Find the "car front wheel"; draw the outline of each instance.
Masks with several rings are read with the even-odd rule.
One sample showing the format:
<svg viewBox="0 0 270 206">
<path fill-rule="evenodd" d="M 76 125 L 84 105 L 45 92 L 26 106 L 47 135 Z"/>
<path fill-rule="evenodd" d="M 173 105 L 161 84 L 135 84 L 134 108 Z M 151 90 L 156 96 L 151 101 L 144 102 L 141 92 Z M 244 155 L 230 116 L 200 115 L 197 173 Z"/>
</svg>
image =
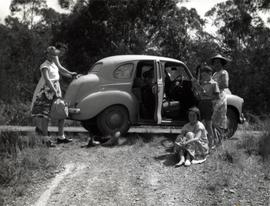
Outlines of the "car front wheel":
<svg viewBox="0 0 270 206">
<path fill-rule="evenodd" d="M 120 134 L 125 134 L 128 130 L 130 126 L 129 119 L 129 117 L 127 109 L 125 107 L 118 105 L 114 105 L 116 106 L 112 106 L 106 109 L 98 116 L 97 121 L 97 125 L 100 132 L 104 135 L 110 135 L 116 132 L 116 131 L 120 131 L 122 133 Z"/>
</svg>

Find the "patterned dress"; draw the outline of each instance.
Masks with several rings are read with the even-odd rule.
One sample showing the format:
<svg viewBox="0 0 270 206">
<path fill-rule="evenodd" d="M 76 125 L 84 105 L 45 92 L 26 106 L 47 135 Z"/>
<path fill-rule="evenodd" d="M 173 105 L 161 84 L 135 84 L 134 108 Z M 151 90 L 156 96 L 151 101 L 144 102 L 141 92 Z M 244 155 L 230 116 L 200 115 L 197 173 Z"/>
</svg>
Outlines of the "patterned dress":
<svg viewBox="0 0 270 206">
<path fill-rule="evenodd" d="M 193 126 L 191 123 L 187 123 L 182 129 L 182 133 L 178 136 L 175 142 L 175 144 L 178 146 L 178 150 L 183 149 L 183 150 L 188 152 L 194 160 L 200 160 L 205 159 L 206 156 L 209 152 L 208 140 L 207 136 L 207 132 L 203 124 L 199 121 L 197 121 Z M 197 132 L 201 131 L 201 135 L 199 139 L 200 140 L 189 142 L 191 143 L 185 144 L 185 143 L 190 137 L 191 136 L 186 134 L 191 133 L 195 134 L 193 136 L 192 134 L 193 138 Z"/>
<path fill-rule="evenodd" d="M 49 86 L 46 85 L 44 77 L 42 75 L 37 85 L 33 96 L 31 108 L 31 112 L 33 117 L 35 117 L 50 118 L 50 114 L 51 106 L 56 97 L 55 93 L 51 90 Z M 48 69 L 49 80 L 50 79 L 52 81 L 53 85 L 57 92 L 59 96 L 62 96 L 59 81 L 59 73 L 58 68 L 55 63 L 46 60 L 40 67 L 41 72 L 44 68 Z"/>
<path fill-rule="evenodd" d="M 217 82 L 220 90 L 220 95 L 219 99 L 216 103 L 215 107 L 214 108 L 213 116 L 212 117 L 213 125 L 219 127 L 223 129 L 227 129 L 227 115 L 226 117 L 227 109 L 227 99 L 225 90 L 228 88 L 229 80 L 229 76 L 227 71 L 225 70 L 221 70 L 213 74 L 212 78 Z"/>
</svg>

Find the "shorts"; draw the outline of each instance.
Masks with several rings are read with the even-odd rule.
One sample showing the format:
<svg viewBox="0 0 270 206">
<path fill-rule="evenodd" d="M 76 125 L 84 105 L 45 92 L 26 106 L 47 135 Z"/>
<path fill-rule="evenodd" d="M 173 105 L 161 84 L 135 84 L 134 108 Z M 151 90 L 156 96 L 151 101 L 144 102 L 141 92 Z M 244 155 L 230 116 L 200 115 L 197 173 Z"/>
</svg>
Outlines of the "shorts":
<svg viewBox="0 0 270 206">
<path fill-rule="evenodd" d="M 212 100 L 208 100 L 209 99 L 205 100 L 200 100 L 199 105 L 198 103 L 198 107 L 200 111 L 201 116 L 201 120 L 205 120 L 210 121 L 212 118 L 213 113 L 213 109 L 214 105 Z"/>
</svg>

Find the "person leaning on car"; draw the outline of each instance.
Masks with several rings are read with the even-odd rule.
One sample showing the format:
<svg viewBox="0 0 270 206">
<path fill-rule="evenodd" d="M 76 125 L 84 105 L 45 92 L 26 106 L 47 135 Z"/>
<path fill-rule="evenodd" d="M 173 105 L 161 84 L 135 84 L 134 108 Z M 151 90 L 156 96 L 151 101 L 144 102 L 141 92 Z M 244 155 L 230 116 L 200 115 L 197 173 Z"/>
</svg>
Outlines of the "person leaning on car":
<svg viewBox="0 0 270 206">
<path fill-rule="evenodd" d="M 71 72 L 66 69 L 61 65 L 59 61 L 58 56 L 60 54 L 60 50 L 53 46 L 49 46 L 46 51 L 46 59 L 44 63 L 40 65 L 41 77 L 37 86 L 34 93 L 31 107 L 31 111 L 32 117 L 36 118 L 36 123 L 40 123 L 40 125 L 37 125 L 36 130 L 39 133 L 44 136 L 47 136 L 48 141 L 47 142 L 48 146 L 54 146 L 51 140 L 48 136 L 48 124 L 50 117 L 50 112 L 52 104 L 56 98 L 61 98 L 62 96 L 61 90 L 59 82 L 60 74 L 64 76 L 72 78 L 77 76 L 77 72 Z M 61 143 L 69 142 L 72 140 L 66 138 L 64 134 L 64 120 L 59 120 L 58 123 L 59 135 L 57 140 Z"/>
<path fill-rule="evenodd" d="M 225 67 L 228 63 L 230 60 L 219 54 L 211 58 L 211 64 L 212 64 L 215 71 L 213 75 L 213 79 L 217 82 L 220 90 L 220 97 L 216 104 L 214 108 L 214 111 L 212 119 L 213 119 L 213 124 L 218 127 L 224 130 L 228 129 L 227 128 L 227 115 L 226 117 L 227 111 L 227 104 L 226 89 L 228 89 L 229 85 L 229 75 L 225 68 Z"/>
</svg>

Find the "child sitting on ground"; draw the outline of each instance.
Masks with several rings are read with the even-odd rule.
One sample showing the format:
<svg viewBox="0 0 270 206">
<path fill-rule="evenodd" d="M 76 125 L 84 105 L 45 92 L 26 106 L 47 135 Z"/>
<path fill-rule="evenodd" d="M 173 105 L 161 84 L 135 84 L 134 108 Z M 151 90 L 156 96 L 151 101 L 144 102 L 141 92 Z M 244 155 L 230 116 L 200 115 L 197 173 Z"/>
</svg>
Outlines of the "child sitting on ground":
<svg viewBox="0 0 270 206">
<path fill-rule="evenodd" d="M 200 117 L 200 112 L 198 108 L 194 107 L 193 107 L 189 109 L 188 115 L 189 123 L 188 123 L 182 128 L 182 132 L 181 133 L 176 139 L 175 143 L 174 150 L 179 156 L 180 160 L 175 166 L 177 167 L 182 165 L 183 163 L 185 166 L 189 166 L 192 164 L 200 163 L 204 162 L 209 151 L 207 135 L 207 132 L 203 124 L 199 121 Z"/>
</svg>

